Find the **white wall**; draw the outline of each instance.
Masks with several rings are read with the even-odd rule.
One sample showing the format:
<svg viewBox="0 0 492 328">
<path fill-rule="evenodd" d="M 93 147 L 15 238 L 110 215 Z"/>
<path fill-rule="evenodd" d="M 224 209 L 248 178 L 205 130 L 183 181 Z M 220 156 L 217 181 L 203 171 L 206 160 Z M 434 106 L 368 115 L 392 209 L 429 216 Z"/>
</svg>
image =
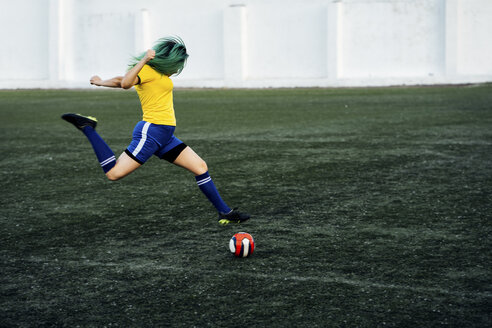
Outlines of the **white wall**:
<svg viewBox="0 0 492 328">
<path fill-rule="evenodd" d="M 360 86 L 412 84 L 459 83 L 492 81 L 492 0 L 184 0 L 180 1 L 134 0 L 0 0 L 2 8 L 0 12 L 0 88 L 16 88 L 87 87 L 89 77 L 97 73 L 103 77 L 124 74 L 130 58 L 151 46 L 156 39 L 168 35 L 179 35 L 185 40 L 190 56 L 187 66 L 181 75 L 174 79 L 177 87 L 237 87 Z"/>
<path fill-rule="evenodd" d="M 49 79 L 49 58 L 50 54 L 49 43 L 50 28 L 49 23 L 49 15 L 50 11 L 49 0 L 42 0 L 36 1 L 28 0 L 6 1 L 2 0 L 0 14 L 0 81 L 15 79 L 22 80 L 40 80 Z"/>
<path fill-rule="evenodd" d="M 363 2 L 354 2 L 349 5 L 342 6 L 340 15 L 342 35 L 341 44 L 341 62 L 339 76 L 348 78 L 421 77 L 442 75 L 444 71 L 445 53 L 444 54 L 445 36 L 444 24 L 445 16 L 445 0 L 435 0 L 433 1 L 425 1 Z"/>
</svg>

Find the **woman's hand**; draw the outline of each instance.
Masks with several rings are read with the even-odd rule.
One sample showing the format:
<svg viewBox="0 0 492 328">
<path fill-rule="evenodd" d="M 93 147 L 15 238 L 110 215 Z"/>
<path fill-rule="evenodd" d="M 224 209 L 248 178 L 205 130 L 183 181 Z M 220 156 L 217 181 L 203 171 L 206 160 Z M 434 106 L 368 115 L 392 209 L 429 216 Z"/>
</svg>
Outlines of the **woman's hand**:
<svg viewBox="0 0 492 328">
<path fill-rule="evenodd" d="M 121 82 L 121 87 L 124 89 L 128 89 L 137 84 L 139 80 L 138 79 L 138 74 L 143 67 L 151 60 L 155 58 L 155 50 L 151 49 L 148 49 L 146 53 L 142 59 L 133 67 L 126 73 Z"/>
<path fill-rule="evenodd" d="M 155 50 L 151 49 L 148 49 L 144 57 L 145 64 L 146 63 L 147 63 L 151 60 L 155 58 Z"/>
<path fill-rule="evenodd" d="M 138 83 L 138 74 L 143 67 L 150 61 L 155 58 L 155 50 L 149 48 L 141 60 L 127 72 L 121 81 L 121 87 L 124 89 L 129 89 Z"/>
<path fill-rule="evenodd" d="M 99 76 L 95 75 L 90 78 L 90 83 L 93 85 L 99 86 L 101 85 L 100 83 L 102 80 Z"/>
</svg>

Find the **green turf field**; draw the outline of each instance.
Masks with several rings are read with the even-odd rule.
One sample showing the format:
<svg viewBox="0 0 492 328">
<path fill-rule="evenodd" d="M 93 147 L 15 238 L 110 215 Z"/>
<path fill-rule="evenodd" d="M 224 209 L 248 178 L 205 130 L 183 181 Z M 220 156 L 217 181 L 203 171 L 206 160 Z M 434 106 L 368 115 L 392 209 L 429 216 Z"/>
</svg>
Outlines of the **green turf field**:
<svg viewBox="0 0 492 328">
<path fill-rule="evenodd" d="M 1 138 L 0 283 L 0 326 L 135 327 L 490 327 L 492 320 L 492 84 L 456 87 L 339 89 L 221 90 L 178 90 L 174 93 L 178 124 L 176 134 L 207 161 L 212 176 L 227 203 L 251 213 L 253 219 L 241 226 L 218 226 L 213 208 L 195 185 L 194 176 L 155 157 L 130 176 L 118 182 L 107 181 L 84 135 L 59 118 L 64 111 L 96 115 L 99 120 L 98 130 L 118 155 L 130 141 L 132 129 L 141 116 L 136 92 L 104 90 L 0 91 Z M 229 239 L 237 231 L 247 231 L 255 237 L 257 249 L 251 258 L 235 259 L 228 250 Z"/>
</svg>

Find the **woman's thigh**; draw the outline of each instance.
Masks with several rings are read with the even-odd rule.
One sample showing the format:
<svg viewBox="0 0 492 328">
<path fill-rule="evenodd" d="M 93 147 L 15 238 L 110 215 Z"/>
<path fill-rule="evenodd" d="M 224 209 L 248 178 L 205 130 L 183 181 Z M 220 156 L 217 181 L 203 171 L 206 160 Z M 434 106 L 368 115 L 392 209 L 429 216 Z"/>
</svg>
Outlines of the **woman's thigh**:
<svg viewBox="0 0 492 328">
<path fill-rule="evenodd" d="M 206 162 L 188 146 L 179 154 L 179 155 L 173 163 L 173 164 L 184 168 L 196 175 L 200 175 L 206 173 L 208 169 Z"/>
</svg>

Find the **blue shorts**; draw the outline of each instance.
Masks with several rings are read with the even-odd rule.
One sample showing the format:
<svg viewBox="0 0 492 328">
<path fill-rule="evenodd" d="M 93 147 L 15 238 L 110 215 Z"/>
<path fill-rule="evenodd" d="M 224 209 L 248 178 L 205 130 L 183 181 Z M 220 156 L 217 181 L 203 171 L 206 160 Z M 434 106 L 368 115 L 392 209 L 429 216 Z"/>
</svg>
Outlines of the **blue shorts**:
<svg viewBox="0 0 492 328">
<path fill-rule="evenodd" d="M 135 127 L 133 133 L 132 141 L 125 151 L 129 156 L 142 165 L 153 155 L 155 155 L 172 163 L 187 146 L 180 140 L 174 136 L 175 126 L 159 125 L 143 121 L 139 121 Z"/>
</svg>

